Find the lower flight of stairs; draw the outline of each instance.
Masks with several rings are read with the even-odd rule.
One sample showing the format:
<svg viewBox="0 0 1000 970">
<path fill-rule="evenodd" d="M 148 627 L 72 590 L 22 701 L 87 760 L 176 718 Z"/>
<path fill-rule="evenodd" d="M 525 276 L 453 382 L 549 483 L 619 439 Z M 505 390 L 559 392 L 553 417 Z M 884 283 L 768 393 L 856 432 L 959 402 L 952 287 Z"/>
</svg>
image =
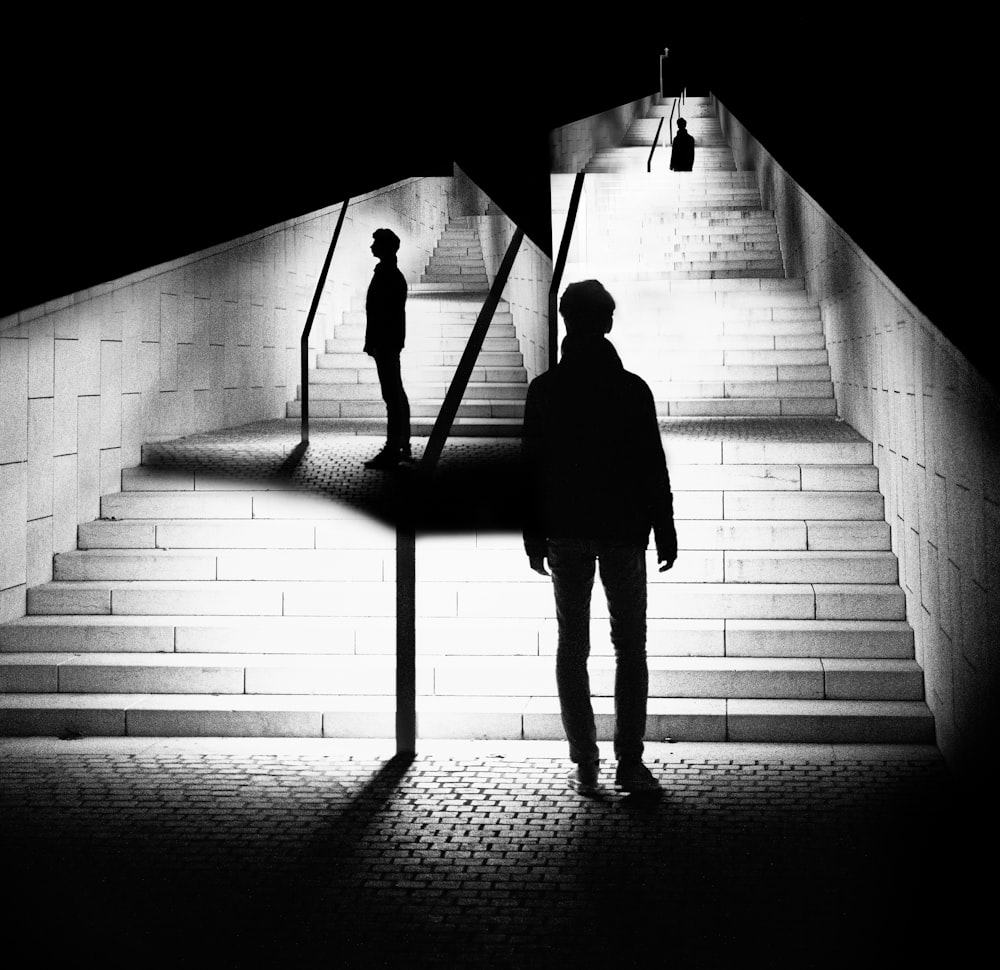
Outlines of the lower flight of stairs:
<svg viewBox="0 0 1000 970">
<path fill-rule="evenodd" d="M 401 360 L 403 383 L 410 403 L 412 435 L 429 435 L 477 317 L 488 295 L 489 286 L 477 228 L 470 217 L 453 217 L 444 231 L 418 283 L 410 284 L 406 307 L 407 337 Z M 373 359 L 363 352 L 366 319 L 363 294 L 359 293 L 326 345 L 309 374 L 310 419 L 319 419 L 323 425 L 357 433 L 374 434 L 384 432 L 386 411 Z M 451 431 L 456 436 L 499 436 L 519 434 L 527 385 L 527 375 L 508 302 L 500 301 Z M 301 416 L 301 400 L 288 403 L 287 416 L 295 419 Z"/>
<path fill-rule="evenodd" d="M 394 530 L 341 503 L 283 485 L 215 478 L 197 471 L 144 466 L 123 472 L 123 492 L 103 497 L 101 519 L 79 527 L 79 550 L 56 556 L 54 581 L 28 590 L 28 617 L 0 626 L 0 733 L 8 735 L 246 736 L 391 737 L 394 729 Z M 660 575 L 650 562 L 649 613 L 650 696 L 648 739 L 843 742 L 931 742 L 934 724 L 926 705 L 869 444 L 838 421 L 807 419 L 666 421 L 664 439 L 675 492 L 681 554 L 673 571 Z M 418 733 L 424 738 L 562 738 L 554 676 L 555 625 L 551 583 L 530 570 L 516 533 L 471 533 L 417 538 Z M 598 583 L 594 599 L 592 678 L 601 738 L 611 737 L 613 664 L 603 596 Z"/>
</svg>

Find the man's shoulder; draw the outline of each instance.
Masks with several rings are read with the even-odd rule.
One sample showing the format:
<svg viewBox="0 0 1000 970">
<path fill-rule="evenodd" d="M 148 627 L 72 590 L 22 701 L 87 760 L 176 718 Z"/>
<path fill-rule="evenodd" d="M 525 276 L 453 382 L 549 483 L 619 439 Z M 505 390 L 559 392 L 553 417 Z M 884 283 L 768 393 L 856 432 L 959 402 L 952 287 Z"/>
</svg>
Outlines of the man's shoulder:
<svg viewBox="0 0 1000 970">
<path fill-rule="evenodd" d="M 529 382 L 528 391 L 542 392 L 551 386 L 553 382 L 555 372 L 550 369 L 538 375 Z"/>
<path fill-rule="evenodd" d="M 622 378 L 627 391 L 637 396 L 651 396 L 652 392 L 649 385 L 641 376 L 627 370 L 622 370 Z"/>
</svg>

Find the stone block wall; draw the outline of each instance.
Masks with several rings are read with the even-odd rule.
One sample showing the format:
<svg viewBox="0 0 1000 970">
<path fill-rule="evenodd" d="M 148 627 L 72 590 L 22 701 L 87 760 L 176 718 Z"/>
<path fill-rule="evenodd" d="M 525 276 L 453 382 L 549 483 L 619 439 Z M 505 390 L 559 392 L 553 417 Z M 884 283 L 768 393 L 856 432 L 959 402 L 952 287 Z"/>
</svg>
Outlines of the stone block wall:
<svg viewBox="0 0 1000 970">
<path fill-rule="evenodd" d="M 27 587 L 51 580 L 53 554 L 76 548 L 76 525 L 98 517 L 100 495 L 120 491 L 120 470 L 139 463 L 142 443 L 284 416 L 287 401 L 295 399 L 300 376 L 300 337 L 340 209 L 333 206 L 206 250 L 0 318 L 0 622 L 24 615 Z M 450 178 L 410 179 L 351 201 L 310 342 L 318 350 L 328 329 L 372 275 L 371 231 L 384 225 L 401 236 L 400 266 L 408 280 L 417 280 L 446 222 Z"/>
<path fill-rule="evenodd" d="M 607 110 L 553 130 L 549 134 L 549 173 L 575 174 L 584 168 L 595 151 L 620 145 L 625 134 L 634 119 L 644 117 L 659 96 L 655 93 L 636 101 Z M 557 238 L 553 236 L 553 246 L 558 247 Z"/>
<path fill-rule="evenodd" d="M 804 277 L 810 296 L 820 305 L 840 416 L 872 441 L 907 605 L 907 616 L 915 632 L 917 659 L 924 669 L 927 699 L 936 717 L 939 746 L 952 763 L 960 766 L 990 750 L 996 734 L 1000 637 L 1000 397 L 950 341 L 909 300 L 720 103 L 716 110 L 742 169 L 756 170 L 764 205 L 776 212 L 787 276 Z"/>
</svg>

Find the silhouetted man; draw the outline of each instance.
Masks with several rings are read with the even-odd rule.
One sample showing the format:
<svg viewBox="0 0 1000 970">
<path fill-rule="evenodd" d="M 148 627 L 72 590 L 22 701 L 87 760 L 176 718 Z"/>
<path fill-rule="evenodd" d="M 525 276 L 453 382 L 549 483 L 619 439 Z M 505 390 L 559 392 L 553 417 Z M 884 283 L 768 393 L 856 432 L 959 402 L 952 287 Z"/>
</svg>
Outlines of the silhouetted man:
<svg viewBox="0 0 1000 970">
<path fill-rule="evenodd" d="M 405 305 L 408 286 L 396 263 L 400 240 L 393 231 L 381 227 L 373 233 L 372 253 L 379 261 L 375 268 L 366 299 L 367 320 L 364 351 L 374 358 L 387 411 L 387 440 L 381 452 L 365 463 L 365 468 L 389 468 L 397 466 L 400 460 L 410 460 L 410 408 L 401 380 L 400 356 L 405 340 Z"/>
<path fill-rule="evenodd" d="M 644 380 L 625 370 L 616 351 L 605 335 L 611 330 L 615 301 L 596 279 L 568 285 L 559 304 L 567 330 L 561 362 L 529 385 L 525 411 L 524 452 L 528 484 L 523 541 L 532 569 L 547 576 L 546 557 L 553 580 L 558 630 L 556 671 L 562 718 L 574 767 L 568 783 L 584 795 L 598 791 L 599 757 L 587 667 L 590 645 L 590 604 L 596 561 L 609 606 L 612 641 L 616 655 L 614 752 L 617 760 L 616 786 L 624 791 L 657 792 L 660 786 L 642 760 L 648 689 L 646 654 L 646 549 L 653 529 L 660 572 L 670 569 L 678 555 L 671 490 L 652 394 Z"/>
<path fill-rule="evenodd" d="M 686 130 L 687 123 L 685 119 L 678 117 L 677 124 L 678 130 L 674 136 L 671 155 L 670 167 L 671 171 L 692 171 L 694 162 L 695 146 L 693 137 Z"/>
</svg>

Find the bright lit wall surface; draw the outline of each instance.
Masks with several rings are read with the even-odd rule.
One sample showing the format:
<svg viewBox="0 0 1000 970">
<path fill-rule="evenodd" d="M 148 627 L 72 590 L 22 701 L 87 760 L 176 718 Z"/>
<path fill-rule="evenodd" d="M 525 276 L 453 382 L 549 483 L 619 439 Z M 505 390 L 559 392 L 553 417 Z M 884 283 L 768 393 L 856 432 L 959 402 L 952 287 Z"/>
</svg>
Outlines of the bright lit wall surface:
<svg viewBox="0 0 1000 970">
<path fill-rule="evenodd" d="M 286 403 L 296 398 L 301 333 L 339 212 L 338 205 L 0 319 L 0 621 L 24 615 L 26 588 L 52 579 L 52 554 L 75 548 L 77 524 L 98 517 L 100 495 L 119 491 L 121 469 L 139 463 L 142 443 L 284 416 Z M 407 280 L 416 281 L 447 221 L 450 178 L 410 179 L 351 201 L 313 333 L 313 347 L 321 347 L 329 323 L 339 319 L 358 289 L 363 293 L 375 264 L 369 249 L 374 228 L 391 227 L 403 240 L 398 262 Z"/>
<path fill-rule="evenodd" d="M 620 145 L 625 134 L 634 119 L 644 117 L 658 98 L 658 94 L 651 94 L 645 98 L 590 116 L 549 132 L 549 145 L 550 173 L 575 173 L 583 169 L 595 151 Z M 555 246 L 559 237 L 553 237 Z"/>
<path fill-rule="evenodd" d="M 922 314 L 720 103 L 717 110 L 741 168 L 756 170 L 764 205 L 774 208 L 789 276 L 804 276 L 809 293 L 820 304 L 840 416 L 873 442 L 910 622 L 915 632 L 917 659 L 924 668 L 928 702 L 935 715 L 941 749 L 956 763 L 980 749 L 994 731 L 1000 634 L 1000 408 L 997 394 L 932 322 Z"/>
</svg>

